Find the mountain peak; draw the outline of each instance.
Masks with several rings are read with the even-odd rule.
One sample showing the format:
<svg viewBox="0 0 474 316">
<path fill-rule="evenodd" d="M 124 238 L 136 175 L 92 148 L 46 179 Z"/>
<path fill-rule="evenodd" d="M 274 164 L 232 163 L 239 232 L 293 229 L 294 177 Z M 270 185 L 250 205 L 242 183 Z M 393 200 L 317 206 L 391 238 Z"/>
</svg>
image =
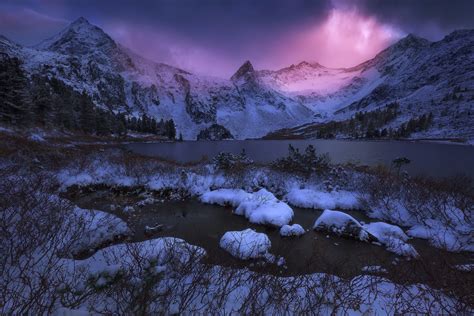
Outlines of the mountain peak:
<svg viewBox="0 0 474 316">
<path fill-rule="evenodd" d="M 294 67 L 297 67 L 299 68 L 304 67 L 319 68 L 323 68 L 323 66 L 316 62 L 311 62 L 303 61 L 301 62 Z"/>
<path fill-rule="evenodd" d="M 91 25 L 87 19 L 81 16 L 81 17 L 78 18 L 71 23 L 70 26 L 75 25 Z"/>
<path fill-rule="evenodd" d="M 405 37 L 400 40 L 396 43 L 395 42 L 394 47 L 402 49 L 413 48 L 421 48 L 426 46 L 430 44 L 430 43 L 431 42 L 426 39 L 417 36 L 411 33 Z"/>
<path fill-rule="evenodd" d="M 232 81 L 241 80 L 239 79 L 244 78 L 245 80 L 252 79 L 250 78 L 254 76 L 255 71 L 253 67 L 253 66 L 249 60 L 248 60 L 244 62 L 234 74 L 231 78 Z"/>
<path fill-rule="evenodd" d="M 94 54 L 100 50 L 106 53 L 117 48 L 116 43 L 100 28 L 92 24 L 84 17 L 80 17 L 68 25 L 66 28 L 56 35 L 46 40 L 35 46 L 37 49 L 54 51 L 59 53 L 71 55 L 85 55 Z"/>
<path fill-rule="evenodd" d="M 253 72 L 255 71 L 252 64 L 249 60 L 246 60 L 242 65 L 237 72 L 241 71 L 248 72 Z"/>
</svg>

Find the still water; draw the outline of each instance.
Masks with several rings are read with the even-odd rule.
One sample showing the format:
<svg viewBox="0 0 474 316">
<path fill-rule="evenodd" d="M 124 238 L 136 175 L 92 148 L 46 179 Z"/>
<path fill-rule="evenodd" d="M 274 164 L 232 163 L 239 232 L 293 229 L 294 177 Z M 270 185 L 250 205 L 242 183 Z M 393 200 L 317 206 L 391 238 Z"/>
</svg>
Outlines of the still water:
<svg viewBox="0 0 474 316">
<path fill-rule="evenodd" d="M 136 143 L 127 145 L 127 149 L 139 154 L 158 157 L 169 160 L 173 160 L 185 163 L 200 160 L 206 157 L 211 158 L 220 152 L 240 153 L 244 149 L 249 157 L 257 162 L 266 163 L 287 155 L 289 143 L 302 150 L 311 143 L 319 153 L 327 153 L 333 163 L 342 163 L 351 162 L 361 165 L 383 165 L 390 166 L 393 159 L 400 157 L 406 157 L 412 161 L 405 169 L 412 175 L 427 175 L 437 177 L 451 176 L 465 173 L 474 179 L 474 146 L 441 143 L 389 141 L 355 141 L 333 140 L 244 140 L 242 141 L 193 141 L 169 143 Z"/>
<path fill-rule="evenodd" d="M 360 274 L 365 266 L 381 266 L 388 271 L 388 277 L 394 280 L 415 282 L 428 281 L 431 269 L 436 270 L 444 266 L 472 262 L 473 256 L 469 253 L 450 253 L 431 247 L 426 240 L 414 239 L 409 241 L 415 248 L 423 260 L 409 261 L 390 252 L 381 246 L 344 238 L 323 232 L 317 232 L 312 229 L 316 218 L 321 215 L 321 211 L 311 209 L 293 208 L 294 214 L 293 223 L 298 223 L 307 231 L 303 236 L 294 238 L 281 238 L 278 229 L 249 223 L 243 216 L 234 215 L 232 209 L 215 205 L 203 204 L 194 199 L 159 202 L 135 208 L 135 213 L 122 212 L 125 206 L 133 205 L 142 199 L 139 195 L 113 193 L 107 190 L 98 190 L 91 193 L 81 194 L 70 198 L 81 207 L 101 210 L 121 217 L 133 231 L 132 241 L 139 241 L 160 237 L 177 237 L 204 248 L 208 254 L 206 258 L 207 263 L 244 268 L 279 275 L 298 275 L 317 272 L 329 273 L 344 277 L 352 277 Z M 248 261 L 238 260 L 219 247 L 220 238 L 228 231 L 239 231 L 247 228 L 251 228 L 268 236 L 271 241 L 271 253 L 285 259 L 285 266 L 273 264 L 260 266 L 252 260 Z M 152 236 L 146 236 L 145 226 L 162 225 L 163 229 Z M 368 222 L 372 221 L 360 211 L 348 211 L 347 213 L 361 221 Z M 430 264 L 426 267 L 424 260 L 428 260 Z M 405 271 L 413 271 L 409 276 Z M 115 207 L 111 210 L 112 203 Z"/>
</svg>

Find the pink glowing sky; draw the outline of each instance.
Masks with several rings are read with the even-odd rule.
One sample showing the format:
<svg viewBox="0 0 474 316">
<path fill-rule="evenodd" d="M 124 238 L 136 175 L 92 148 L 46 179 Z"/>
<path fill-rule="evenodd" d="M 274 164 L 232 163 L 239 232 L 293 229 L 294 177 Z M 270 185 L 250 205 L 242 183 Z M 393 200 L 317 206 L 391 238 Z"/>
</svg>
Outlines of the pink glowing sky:
<svg viewBox="0 0 474 316">
<path fill-rule="evenodd" d="M 395 41 L 401 38 L 404 34 L 393 26 L 381 23 L 376 18 L 369 16 L 365 16 L 354 9 L 348 10 L 332 9 L 324 20 L 320 23 L 314 25 L 310 25 L 307 29 L 295 34 L 290 34 L 276 51 L 278 52 L 277 57 L 272 63 L 276 65 L 282 61 L 287 64 L 292 62 L 304 60 L 317 62 L 328 67 L 349 67 L 354 66 L 373 57 L 379 52 Z"/>
<path fill-rule="evenodd" d="M 97 25 L 119 42 L 149 59 L 174 65 L 193 72 L 223 77 L 230 77 L 244 61 L 250 60 L 256 69 L 277 69 L 304 61 L 317 62 L 328 67 L 351 67 L 371 58 L 383 49 L 409 33 L 414 33 L 432 40 L 438 40 L 454 29 L 474 27 L 472 16 L 474 1 L 470 0 L 383 0 L 261 0 L 257 1 L 245 0 L 142 0 L 138 1 L 106 0 L 97 1 L 93 0 L 3 0 L 0 4 L 0 33 L 23 45 L 33 45 L 58 32 L 80 16 L 84 16 L 92 23 Z"/>
<path fill-rule="evenodd" d="M 281 34 L 277 37 L 267 40 L 265 46 L 248 47 L 242 48 L 241 57 L 237 51 L 235 56 L 230 56 L 212 48 L 188 39 L 180 39 L 172 34 L 159 32 L 142 26 L 122 26 L 118 24 L 110 24 L 106 28 L 111 35 L 126 46 L 131 48 L 148 58 L 173 64 L 194 72 L 224 77 L 230 77 L 244 61 L 249 59 L 257 69 L 279 69 L 303 61 L 317 62 L 325 66 L 334 68 L 351 67 L 372 58 L 379 52 L 395 41 L 402 37 L 404 33 L 393 26 L 379 22 L 375 17 L 363 15 L 356 10 L 332 9 L 322 21 L 316 21 Z"/>
</svg>

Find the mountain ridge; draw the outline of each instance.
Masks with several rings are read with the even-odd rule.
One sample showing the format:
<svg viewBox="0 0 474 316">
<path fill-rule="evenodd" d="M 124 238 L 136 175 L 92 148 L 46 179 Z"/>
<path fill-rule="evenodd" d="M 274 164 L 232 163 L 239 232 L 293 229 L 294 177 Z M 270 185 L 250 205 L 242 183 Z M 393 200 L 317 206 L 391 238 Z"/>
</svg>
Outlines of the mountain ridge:
<svg viewBox="0 0 474 316">
<path fill-rule="evenodd" d="M 144 113 L 156 118 L 173 119 L 185 139 L 195 139 L 198 133 L 214 124 L 225 126 L 237 139 L 261 137 L 278 129 L 349 118 L 357 111 L 372 111 L 394 101 L 400 102 L 401 120 L 407 120 L 415 113 L 436 112 L 434 123 L 444 123 L 447 134 L 473 138 L 474 130 L 461 130 L 440 117 L 444 109 L 442 102 L 451 107 L 452 101 L 442 101 L 455 87 L 462 85 L 466 99 L 460 104 L 456 104 L 460 113 L 471 110 L 472 87 L 474 30 L 454 31 L 438 42 L 431 42 L 411 34 L 377 54 L 374 58 L 350 68 L 327 68 L 318 63 L 305 61 L 276 70 L 256 70 L 250 61 L 245 61 L 229 79 L 217 78 L 197 75 L 169 65 L 148 60 L 138 54 L 116 42 L 101 29 L 81 17 L 73 22 L 60 32 L 32 47 L 22 47 L 7 39 L 0 38 L 0 52 L 20 58 L 27 73 L 56 77 L 78 91 L 84 91 L 91 96 L 97 106 L 116 112 L 124 112 L 131 116 L 138 116 Z M 458 115 L 449 111 L 449 117 Z"/>
</svg>

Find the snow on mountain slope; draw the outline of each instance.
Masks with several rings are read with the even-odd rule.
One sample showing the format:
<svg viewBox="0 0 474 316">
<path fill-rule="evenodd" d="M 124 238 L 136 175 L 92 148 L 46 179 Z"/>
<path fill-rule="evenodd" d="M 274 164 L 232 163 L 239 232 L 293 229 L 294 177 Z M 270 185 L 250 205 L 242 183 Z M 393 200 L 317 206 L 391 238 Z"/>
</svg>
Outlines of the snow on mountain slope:
<svg viewBox="0 0 474 316">
<path fill-rule="evenodd" d="M 119 45 L 101 29 L 91 24 L 84 18 L 79 18 L 58 34 L 31 48 L 17 46 L 0 38 L 0 47 L 2 52 L 20 58 L 24 63 L 24 68 L 31 74 L 39 74 L 56 77 L 77 90 L 87 92 L 98 106 L 117 112 L 126 112 L 132 115 L 148 114 L 159 119 L 173 118 L 179 132 L 187 139 L 195 139 L 199 131 L 215 123 L 225 125 L 236 138 L 260 137 L 275 129 L 308 122 L 313 113 L 300 102 L 281 94 L 267 86 L 257 85 L 251 91 L 244 88 L 253 84 L 239 86 L 235 81 L 195 75 L 175 67 L 150 61 Z"/>
<path fill-rule="evenodd" d="M 400 104 L 400 115 L 386 127 L 395 128 L 406 122 L 411 118 L 432 112 L 435 120 L 430 129 L 413 135 L 413 137 L 442 138 L 457 138 L 474 139 L 474 30 L 463 30 L 453 32 L 440 41 L 432 42 L 410 35 L 381 52 L 371 60 L 344 71 L 355 76 L 343 83 L 339 89 L 325 94 L 316 89 L 295 92 L 309 108 L 313 109 L 319 118 L 314 121 L 318 123 L 334 120 L 343 120 L 351 117 L 358 111 L 373 111 L 395 101 Z M 306 127 L 295 127 L 294 132 L 302 136 Z M 339 83 L 327 72 L 326 77 L 334 83 Z"/>
<path fill-rule="evenodd" d="M 15 43 L 9 39 L 2 35 L 0 35 L 0 52 L 10 55 L 16 56 L 16 54 L 21 48 L 21 46 Z"/>
<path fill-rule="evenodd" d="M 22 47 L 5 38 L 0 36 L 0 52 L 20 58 L 27 73 L 56 77 L 77 90 L 87 92 L 99 107 L 136 116 L 146 113 L 159 119 L 173 119 L 185 139 L 195 139 L 199 131 L 217 123 L 228 129 L 236 139 L 263 137 L 268 133 L 279 129 L 350 118 L 358 111 L 372 111 L 394 101 L 400 102 L 400 115 L 391 124 L 395 127 L 415 116 L 430 112 L 434 114 L 434 127 L 419 137 L 457 137 L 474 138 L 473 110 L 474 90 L 474 30 L 455 31 L 439 42 L 432 42 L 410 35 L 381 52 L 372 59 L 353 68 L 341 69 L 327 68 L 316 63 L 303 62 L 276 71 L 256 70 L 249 61 L 245 62 L 229 80 L 192 74 L 176 67 L 148 60 L 115 42 L 109 35 L 83 18 L 79 18 L 58 34 L 33 47 Z"/>
<path fill-rule="evenodd" d="M 316 63 L 300 62 L 302 63 L 275 71 L 262 71 L 259 73 L 263 80 L 272 86 L 278 87 L 281 90 L 286 92 L 307 93 L 311 93 L 312 92 L 325 95 L 326 94 L 332 93 L 349 84 L 354 77 L 360 74 L 360 70 L 335 69 L 327 68 Z"/>
</svg>

